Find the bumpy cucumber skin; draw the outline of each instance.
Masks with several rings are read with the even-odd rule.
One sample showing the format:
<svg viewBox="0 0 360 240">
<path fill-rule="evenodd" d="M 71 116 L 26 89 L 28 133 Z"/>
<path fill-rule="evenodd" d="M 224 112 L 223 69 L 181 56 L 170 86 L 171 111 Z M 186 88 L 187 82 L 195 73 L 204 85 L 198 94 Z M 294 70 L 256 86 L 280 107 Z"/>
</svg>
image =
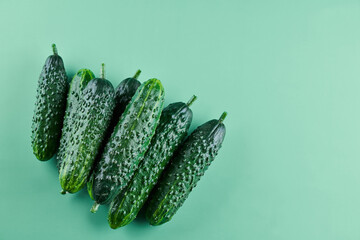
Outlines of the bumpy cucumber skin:
<svg viewBox="0 0 360 240">
<path fill-rule="evenodd" d="M 186 136 L 191 123 L 193 114 L 190 108 L 184 103 L 178 102 L 168 105 L 163 111 L 161 115 L 160 121 L 155 134 L 152 140 L 149 148 L 130 182 L 122 192 L 111 202 L 108 218 L 110 227 L 114 229 L 128 224 L 133 221 L 148 197 L 157 180 L 176 149 Z"/>
<path fill-rule="evenodd" d="M 142 84 L 137 90 L 131 101 L 126 108 L 114 130 L 112 136 L 107 144 L 99 162 L 95 168 L 92 191 L 92 195 L 97 204 L 104 204 L 108 203 L 126 186 L 140 162 L 155 132 L 163 106 L 164 98 L 164 90 L 160 81 L 156 79 L 150 79 Z"/>
<path fill-rule="evenodd" d="M 59 178 L 62 189 L 67 192 L 74 193 L 80 190 L 86 184 L 96 156 L 105 132 L 109 124 L 112 114 L 114 106 L 114 90 L 112 84 L 106 80 L 101 78 L 97 78 L 90 81 L 84 89 L 82 94 L 82 98 L 79 104 L 78 113 L 72 123 L 73 125 L 71 129 L 69 129 L 69 139 L 68 143 L 60 153 L 61 164 Z"/>
<path fill-rule="evenodd" d="M 120 116 L 122 115 L 126 107 L 129 103 L 136 92 L 136 91 L 141 84 L 136 78 L 127 78 L 122 81 L 118 85 L 115 90 L 115 105 L 112 117 L 108 128 L 105 135 L 102 145 L 100 149 L 104 149 L 105 145 L 108 141 L 111 136 L 111 134 L 119 121 Z M 93 175 L 92 173 L 87 184 L 87 187 L 88 193 L 91 199 L 94 200 L 92 192 Z"/>
<path fill-rule="evenodd" d="M 121 116 L 129 102 L 130 102 L 132 98 L 141 84 L 137 79 L 133 78 L 127 78 L 119 83 L 115 90 L 115 102 L 116 106 L 114 110 L 112 120 L 111 127 L 114 128 L 117 124 L 119 121 L 120 116 Z"/>
<path fill-rule="evenodd" d="M 214 159 L 223 141 L 226 132 L 224 124 L 217 120 L 210 120 L 196 129 L 185 141 L 181 146 L 170 163 L 169 167 L 166 168 L 157 185 L 153 190 L 149 198 L 148 205 L 146 212 L 146 216 L 151 225 L 159 225 L 169 221 L 184 202 L 201 177 Z"/>
<path fill-rule="evenodd" d="M 65 116 L 64 117 L 62 135 L 60 141 L 59 151 L 57 155 L 57 161 L 58 169 L 60 169 L 62 159 L 61 158 L 65 155 L 66 149 L 69 144 L 71 134 L 71 130 L 74 126 L 74 122 L 78 113 L 80 101 L 82 97 L 83 90 L 91 80 L 95 78 L 95 77 L 92 71 L 88 69 L 80 69 L 74 76 L 70 84 L 67 100 Z"/>
<path fill-rule="evenodd" d="M 34 155 L 40 160 L 44 161 L 48 160 L 54 156 L 58 149 L 61 133 L 62 124 L 66 105 L 66 99 L 68 88 L 68 81 L 62 58 L 59 55 L 55 54 L 48 57 L 43 68 L 39 78 L 37 92 L 35 107 L 32 125 L 32 146 Z"/>
</svg>

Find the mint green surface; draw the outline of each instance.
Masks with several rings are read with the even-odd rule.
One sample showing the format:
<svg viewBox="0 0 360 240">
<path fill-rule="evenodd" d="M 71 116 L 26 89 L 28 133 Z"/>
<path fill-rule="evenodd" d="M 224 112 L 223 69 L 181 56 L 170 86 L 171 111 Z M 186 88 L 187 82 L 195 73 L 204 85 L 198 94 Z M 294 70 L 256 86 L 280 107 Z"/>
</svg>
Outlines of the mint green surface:
<svg viewBox="0 0 360 240">
<path fill-rule="evenodd" d="M 360 2 L 339 0 L 277 1 L 147 1 L 17 1 L 1 0 L 0 5 L 0 110 L 0 240 L 17 239 L 84 239 L 88 240 L 111 239 L 179 239 L 310 240 L 351 240 L 360 238 Z M 229 113 L 226 120 L 227 136 L 216 160 L 171 222 L 158 227 L 151 227 L 142 217 L 122 229 L 110 230 L 107 221 L 107 208 L 102 206 L 95 215 L 89 212 L 92 202 L 85 191 L 72 195 L 61 196 L 55 161 L 41 162 L 34 157 L 30 145 L 30 128 L 39 74 L 53 42 L 57 44 L 59 54 L 63 57 L 69 78 L 80 68 L 91 68 L 98 77 L 101 63 L 106 62 L 106 76 L 115 86 L 123 79 L 134 74 L 139 67 L 142 71 L 139 80 L 144 81 L 152 77 L 162 80 L 166 93 L 166 104 L 176 101 L 186 101 L 195 93 L 199 98 L 193 105 L 194 119 L 192 129 L 209 119 L 218 118 L 225 109 Z"/>
</svg>

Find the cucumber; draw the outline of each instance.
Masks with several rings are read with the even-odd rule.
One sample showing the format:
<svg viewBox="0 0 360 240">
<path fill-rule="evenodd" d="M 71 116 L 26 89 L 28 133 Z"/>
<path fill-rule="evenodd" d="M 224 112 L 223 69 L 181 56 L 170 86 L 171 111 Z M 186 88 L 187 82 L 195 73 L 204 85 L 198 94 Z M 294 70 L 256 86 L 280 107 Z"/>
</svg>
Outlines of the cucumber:
<svg viewBox="0 0 360 240">
<path fill-rule="evenodd" d="M 62 124 L 65 111 L 68 86 L 68 81 L 62 58 L 58 54 L 55 44 L 52 45 L 53 50 L 53 54 L 47 58 L 39 78 L 34 112 L 32 124 L 32 133 L 31 140 L 33 152 L 37 159 L 44 161 L 48 160 L 54 156 L 58 149 L 61 135 Z"/>
<path fill-rule="evenodd" d="M 87 185 L 87 189 L 89 196 L 93 201 L 94 199 L 92 192 L 93 182 L 94 177 L 93 174 L 94 176 L 93 172 L 92 172 L 88 180 Z M 97 164 L 98 163 L 94 163 L 96 167 Z"/>
<path fill-rule="evenodd" d="M 193 103 L 197 96 L 193 96 L 187 104 L 180 102 L 171 104 L 164 109 L 161 115 L 160 121 L 155 134 L 152 140 L 149 148 L 130 182 L 122 192 L 111 202 L 108 217 L 109 226 L 114 229 L 128 224 L 135 219 L 136 216 L 145 202 L 150 192 L 157 181 L 161 173 L 180 143 L 181 143 L 186 136 L 192 120 L 192 112 L 189 106 Z"/>
<path fill-rule="evenodd" d="M 141 72 L 141 70 L 138 70 L 133 77 L 127 78 L 120 82 L 118 86 L 116 87 L 115 92 L 115 106 L 113 114 L 112 121 L 110 127 L 112 131 L 119 121 L 120 116 L 121 116 L 129 102 L 130 102 L 136 91 L 139 87 L 141 84 L 137 79 Z"/>
<path fill-rule="evenodd" d="M 130 102 L 136 91 L 141 84 L 137 79 L 141 72 L 141 70 L 137 70 L 134 76 L 125 79 L 119 83 L 115 90 L 115 105 L 112 117 L 109 126 L 107 130 L 101 147 L 99 153 L 103 152 L 105 145 L 108 141 L 115 127 L 119 121 L 120 116 L 121 116 L 129 102 Z M 93 177 L 91 173 L 87 186 L 88 193 L 91 199 L 94 200 L 92 194 L 92 187 Z"/>
<path fill-rule="evenodd" d="M 89 81 L 82 91 L 79 92 L 80 98 L 78 105 L 74 111 L 78 112 L 74 115 L 74 119 L 68 122 L 72 124 L 71 126 L 64 126 L 63 132 L 63 136 L 70 139 L 64 140 L 66 144 L 61 146 L 59 153 L 59 157 L 61 161 L 59 178 L 63 195 L 67 192 L 74 193 L 80 190 L 86 183 L 105 132 L 110 122 L 114 106 L 114 89 L 111 83 L 104 78 L 104 64 L 102 64 L 102 70 L 101 77 Z"/>
<path fill-rule="evenodd" d="M 82 98 L 82 94 L 85 87 L 86 87 L 90 80 L 94 79 L 95 77 L 92 71 L 88 69 L 80 69 L 75 75 L 71 81 L 68 95 L 67 100 L 66 110 L 64 119 L 63 124 L 62 137 L 61 135 L 59 151 L 57 155 L 57 161 L 58 169 L 60 170 L 61 161 L 65 157 L 66 153 L 66 149 L 69 145 L 70 138 L 71 134 L 71 130 L 75 124 L 76 118 L 78 114 L 78 111 L 80 107 L 79 105 Z"/>
<path fill-rule="evenodd" d="M 185 141 L 181 146 L 171 161 L 170 165 L 166 168 L 157 185 L 152 192 L 148 201 L 148 206 L 146 210 L 146 216 L 151 225 L 159 225 L 168 222 L 182 205 L 190 193 L 214 159 L 224 139 L 226 130 L 223 121 L 227 115 L 225 111 L 221 116 L 219 120 L 211 120 L 198 127 Z"/>
<path fill-rule="evenodd" d="M 95 201 L 91 211 L 95 212 L 100 204 L 105 204 L 110 202 L 128 183 L 148 147 L 157 126 L 163 106 L 164 98 L 164 90 L 160 81 L 156 79 L 150 79 L 142 84 L 137 90 L 131 101 L 126 108 L 114 130 L 94 171 L 94 178 L 92 184 L 92 195 Z"/>
</svg>

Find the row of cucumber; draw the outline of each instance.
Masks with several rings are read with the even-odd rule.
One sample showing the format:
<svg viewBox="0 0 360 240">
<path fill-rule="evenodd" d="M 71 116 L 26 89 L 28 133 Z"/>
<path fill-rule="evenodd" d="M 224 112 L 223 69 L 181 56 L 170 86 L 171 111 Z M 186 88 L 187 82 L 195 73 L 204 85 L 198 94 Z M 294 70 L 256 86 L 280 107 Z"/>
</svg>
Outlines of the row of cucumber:
<svg viewBox="0 0 360 240">
<path fill-rule="evenodd" d="M 165 92 L 161 82 L 156 78 L 140 83 L 137 79 L 141 71 L 139 69 L 133 77 L 125 79 L 114 89 L 111 83 L 105 79 L 104 64 L 102 65 L 100 77 L 96 78 L 89 69 L 82 69 L 78 71 L 69 84 L 62 59 L 53 43 L 53 54 L 47 58 L 39 79 L 32 128 L 32 146 L 35 156 L 43 162 L 56 155 L 58 163 L 60 184 L 62 188 L 62 194 L 78 192 L 86 185 L 90 197 L 95 201 L 91 211 L 95 213 L 100 204 L 110 204 L 108 219 L 110 227 L 114 229 L 126 225 L 132 221 L 146 202 L 146 216 L 151 225 L 159 225 L 170 220 L 183 203 L 213 160 L 222 144 L 225 134 L 224 120 L 226 116 L 225 111 L 219 119 L 210 120 L 197 128 L 187 137 L 193 114 L 189 106 L 197 99 L 194 95 L 187 103 L 181 102 L 172 103 L 163 109 Z"/>
</svg>

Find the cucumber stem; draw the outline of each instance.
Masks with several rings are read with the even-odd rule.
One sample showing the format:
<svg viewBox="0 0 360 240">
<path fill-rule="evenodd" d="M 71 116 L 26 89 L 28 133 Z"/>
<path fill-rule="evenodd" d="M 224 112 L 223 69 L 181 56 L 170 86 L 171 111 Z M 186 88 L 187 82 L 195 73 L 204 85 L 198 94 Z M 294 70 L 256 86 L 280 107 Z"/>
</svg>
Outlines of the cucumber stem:
<svg viewBox="0 0 360 240">
<path fill-rule="evenodd" d="M 96 213 L 98 209 L 98 207 L 101 205 L 99 203 L 95 202 L 94 203 L 90 211 L 93 213 Z"/>
<path fill-rule="evenodd" d="M 133 77 L 135 79 L 137 79 L 141 72 L 141 71 L 139 68 Z"/>
<path fill-rule="evenodd" d="M 63 189 L 60 193 L 64 195 L 66 194 L 66 191 L 64 190 Z"/>
<path fill-rule="evenodd" d="M 186 105 L 189 107 L 190 107 L 197 98 L 196 94 L 195 96 L 194 94 L 189 101 L 188 101 Z"/>
<path fill-rule="evenodd" d="M 54 55 L 58 55 L 58 53 L 57 49 L 56 44 L 52 44 L 52 48 L 53 52 Z"/>
<path fill-rule="evenodd" d="M 105 77 L 105 65 L 103 62 L 101 65 L 100 78 L 104 79 Z"/>
<path fill-rule="evenodd" d="M 227 113 L 225 110 L 220 117 L 219 120 L 221 124 L 225 119 L 227 115 Z"/>
</svg>

